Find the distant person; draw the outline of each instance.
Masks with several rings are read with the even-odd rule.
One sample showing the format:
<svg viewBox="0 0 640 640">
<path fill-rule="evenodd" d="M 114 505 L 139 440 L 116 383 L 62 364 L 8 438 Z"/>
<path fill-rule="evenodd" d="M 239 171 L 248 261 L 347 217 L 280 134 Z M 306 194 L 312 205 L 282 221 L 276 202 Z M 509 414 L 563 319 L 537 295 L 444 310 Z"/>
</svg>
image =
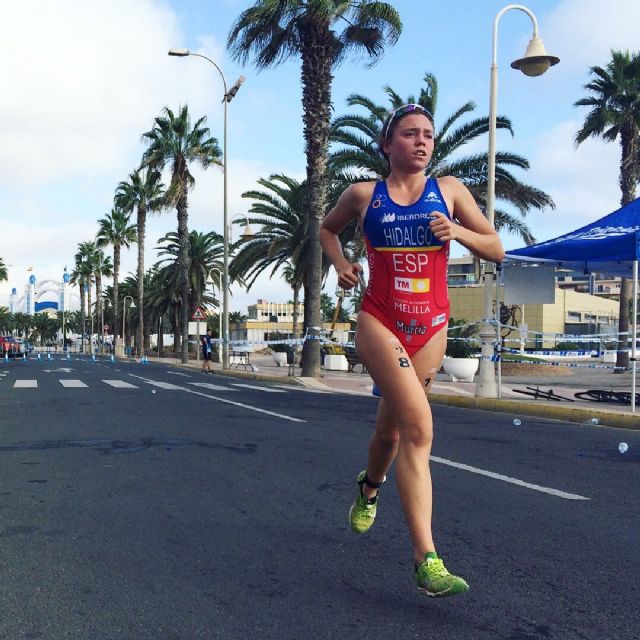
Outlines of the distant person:
<svg viewBox="0 0 640 640">
<path fill-rule="evenodd" d="M 201 340 L 203 360 L 202 369 L 202 373 L 212 373 L 211 367 L 212 353 L 212 330 L 207 330 L 206 336 L 202 336 Z"/>
<path fill-rule="evenodd" d="M 339 287 L 351 290 L 361 277 L 362 267 L 345 259 L 339 239 L 340 232 L 354 219 L 365 236 L 369 267 L 369 282 L 357 317 L 356 350 L 382 395 L 378 408 L 375 429 L 369 445 L 367 466 L 357 477 L 357 496 L 349 514 L 350 526 L 356 533 L 364 533 L 373 525 L 377 509 L 378 491 L 395 459 L 398 490 L 412 541 L 418 589 L 435 598 L 468 592 L 469 586 L 463 578 L 450 574 L 437 554 L 432 533 L 432 486 L 429 463 L 433 434 L 432 414 L 426 397 L 445 353 L 449 315 L 447 276 L 449 244 L 453 239 L 480 258 L 499 263 L 505 255 L 499 237 L 480 210 L 468 189 L 456 177 L 424 177 L 434 149 L 434 124 L 432 115 L 419 104 L 407 104 L 391 112 L 384 123 L 379 144 L 382 155 L 389 162 L 390 173 L 386 180 L 354 183 L 343 192 L 334 208 L 323 221 L 320 236 L 322 247 L 337 271 Z"/>
</svg>

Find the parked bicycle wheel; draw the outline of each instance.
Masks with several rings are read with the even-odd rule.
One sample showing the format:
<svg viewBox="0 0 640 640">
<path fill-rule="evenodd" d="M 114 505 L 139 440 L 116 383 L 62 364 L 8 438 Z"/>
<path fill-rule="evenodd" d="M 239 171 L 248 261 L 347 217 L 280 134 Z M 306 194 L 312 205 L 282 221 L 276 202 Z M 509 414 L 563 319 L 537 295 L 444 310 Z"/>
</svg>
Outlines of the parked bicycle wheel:
<svg viewBox="0 0 640 640">
<path fill-rule="evenodd" d="M 614 394 L 618 399 L 621 403 L 629 405 L 631 404 L 631 396 L 632 398 L 631 392 L 615 392 Z M 635 403 L 639 405 L 640 398 L 640 394 L 636 393 Z"/>
<path fill-rule="evenodd" d="M 574 397 L 583 400 L 587 400 L 597 402 L 622 402 L 616 395 L 616 392 L 598 389 L 586 390 L 588 391 L 574 393 Z"/>
</svg>

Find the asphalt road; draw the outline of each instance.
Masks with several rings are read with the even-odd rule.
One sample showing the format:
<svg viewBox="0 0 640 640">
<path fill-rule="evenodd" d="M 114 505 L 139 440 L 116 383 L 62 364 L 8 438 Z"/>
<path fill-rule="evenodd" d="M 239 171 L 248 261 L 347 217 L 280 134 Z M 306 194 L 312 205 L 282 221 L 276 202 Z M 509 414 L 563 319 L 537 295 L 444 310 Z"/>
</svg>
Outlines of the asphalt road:
<svg viewBox="0 0 640 640">
<path fill-rule="evenodd" d="M 434 601 L 416 593 L 411 552 L 393 479 L 384 486 L 376 525 L 364 537 L 351 533 L 346 521 L 358 471 L 363 467 L 376 402 L 375 398 L 316 392 L 152 365 L 53 360 L 0 363 L 0 638 L 59 640 L 333 639 L 560 640 L 635 640 L 640 626 L 638 567 L 640 433 L 523 417 L 521 426 L 512 425 L 514 416 L 435 406 L 436 436 L 432 466 L 436 498 L 434 528 L 440 552 L 450 569 L 466 577 L 472 590 L 464 596 Z M 630 445 L 627 454 L 617 452 L 621 440 Z"/>
</svg>

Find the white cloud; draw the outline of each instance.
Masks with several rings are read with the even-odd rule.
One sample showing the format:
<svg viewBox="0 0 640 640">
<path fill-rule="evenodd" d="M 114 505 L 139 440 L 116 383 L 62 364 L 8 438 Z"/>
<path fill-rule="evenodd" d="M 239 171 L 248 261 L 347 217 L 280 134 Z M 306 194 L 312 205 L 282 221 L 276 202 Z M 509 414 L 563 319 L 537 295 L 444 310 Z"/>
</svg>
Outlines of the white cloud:
<svg viewBox="0 0 640 640">
<path fill-rule="evenodd" d="M 620 197 L 618 182 L 620 148 L 616 143 L 605 143 L 601 140 L 589 139 L 576 148 L 573 141 L 580 124 L 577 120 L 559 123 L 541 135 L 535 142 L 536 151 L 531 158 L 531 168 L 526 177 L 528 182 L 541 188 L 553 197 L 557 209 L 532 214 L 527 221 L 538 241 L 549 239 L 585 225 L 617 209 Z M 522 240 L 510 238 L 507 246 L 511 249 L 522 246 Z"/>
<path fill-rule="evenodd" d="M 12 286 L 22 291 L 31 265 L 39 281 L 60 278 L 65 264 L 70 267 L 79 242 L 94 237 L 98 219 L 108 212 L 115 187 L 138 165 L 142 151 L 141 134 L 152 127 L 154 118 L 166 104 L 175 110 L 181 104 L 188 104 L 192 115 L 207 114 L 211 133 L 222 143 L 222 85 L 217 73 L 206 60 L 188 61 L 166 55 L 169 48 L 187 46 L 215 60 L 224 68 L 226 58 L 225 43 L 205 34 L 186 44 L 177 16 L 166 3 L 149 0 L 113 0 L 107 3 L 90 0 L 66 0 L 56 3 L 34 0 L 28 3 L 2 3 L 2 46 L 14 55 L 0 56 L 0 72 L 5 90 L 0 105 L 0 188 L 0 214 L 4 228 L 16 242 L 3 245 L 1 257 L 9 267 L 9 281 L 0 283 L 0 305 L 6 305 Z M 190 196 L 190 228 L 223 232 L 223 182 L 221 169 L 193 170 L 198 184 Z M 229 139 L 228 208 L 229 218 L 248 209 L 240 194 L 255 185 L 255 180 L 276 171 L 260 161 L 243 161 L 234 157 L 232 144 L 243 124 L 237 119 L 229 117 Z M 154 249 L 157 239 L 175 228 L 175 212 L 148 219 L 146 266 L 156 261 Z M 259 288 L 261 295 L 284 297 L 287 287 L 263 278 L 249 296 L 252 303 Z M 136 268 L 136 250 L 123 251 L 122 276 Z M 244 294 L 235 291 L 231 303 L 234 310 Z"/>
<path fill-rule="evenodd" d="M 610 57 L 610 49 L 637 49 L 638 35 L 640 31 L 640 3 L 636 0 L 611 0 L 605 4 L 600 0 L 565 0 L 547 15 L 541 32 L 549 52 L 560 57 L 561 62 L 558 68 L 558 74 L 575 76 L 576 71 L 584 74 L 586 79 L 589 67 L 596 65 L 605 65 Z"/>
<path fill-rule="evenodd" d="M 0 148 L 0 185 L 51 183 L 56 180 L 113 171 L 130 171 L 138 160 L 140 135 L 153 126 L 152 114 L 157 114 L 165 104 L 177 105 L 181 99 L 197 109 L 214 104 L 219 109 L 209 71 L 204 65 L 188 64 L 167 56 L 168 48 L 184 44 L 175 14 L 161 4 L 147 0 L 114 0 L 107 2 L 75 0 L 53 3 L 46 0 L 35 0 L 28 3 L 12 3 L 3 9 L 3 47 L 13 55 L 0 56 L 0 72 L 5 90 L 0 108 L 3 144 Z M 209 39 L 206 43 L 211 50 L 215 44 Z M 192 96 L 189 87 L 198 87 Z"/>
</svg>

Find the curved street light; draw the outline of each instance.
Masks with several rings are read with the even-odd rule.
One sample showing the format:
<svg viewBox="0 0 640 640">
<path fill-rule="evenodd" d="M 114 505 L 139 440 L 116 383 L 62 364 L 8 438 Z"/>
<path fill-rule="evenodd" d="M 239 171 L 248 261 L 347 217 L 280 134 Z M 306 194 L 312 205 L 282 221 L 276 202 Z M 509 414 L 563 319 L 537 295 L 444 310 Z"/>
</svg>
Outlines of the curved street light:
<svg viewBox="0 0 640 640">
<path fill-rule="evenodd" d="M 223 145 L 223 217 L 224 237 L 223 272 L 223 324 L 222 347 L 222 363 L 223 369 L 229 369 L 229 241 L 227 207 L 227 105 L 234 97 L 246 78 L 241 75 L 231 88 L 227 89 L 226 79 L 220 67 L 211 59 L 204 55 L 192 52 L 184 48 L 173 48 L 168 51 L 168 55 L 178 57 L 195 56 L 204 59 L 214 66 L 222 79 L 224 90 L 223 100 L 224 106 Z"/>
<path fill-rule="evenodd" d="M 232 233 L 232 224 L 237 218 L 244 217 L 245 225 L 241 234 L 241 238 L 247 240 L 255 236 L 255 234 L 249 222 L 248 216 L 245 214 L 237 214 L 232 217 L 229 224 L 228 235 L 230 243 L 233 242 Z"/>
<path fill-rule="evenodd" d="M 490 83 L 488 175 L 486 206 L 486 216 L 490 224 L 494 226 L 496 146 L 497 76 L 497 53 L 498 23 L 503 14 L 511 10 L 518 10 L 528 14 L 533 26 L 533 34 L 524 56 L 511 63 L 511 67 L 522 71 L 525 75 L 534 77 L 542 74 L 560 61 L 558 57 L 548 55 L 538 34 L 538 26 L 536 17 L 526 6 L 513 4 L 505 7 L 495 16 L 493 27 L 492 59 Z M 494 363 L 492 357 L 494 355 L 493 342 L 496 337 L 496 332 L 491 323 L 493 297 L 492 292 L 493 268 L 490 262 L 484 262 L 484 297 L 483 318 L 480 334 L 482 345 L 482 351 L 479 368 L 478 381 L 476 385 L 476 397 L 498 398 Z"/>
</svg>

